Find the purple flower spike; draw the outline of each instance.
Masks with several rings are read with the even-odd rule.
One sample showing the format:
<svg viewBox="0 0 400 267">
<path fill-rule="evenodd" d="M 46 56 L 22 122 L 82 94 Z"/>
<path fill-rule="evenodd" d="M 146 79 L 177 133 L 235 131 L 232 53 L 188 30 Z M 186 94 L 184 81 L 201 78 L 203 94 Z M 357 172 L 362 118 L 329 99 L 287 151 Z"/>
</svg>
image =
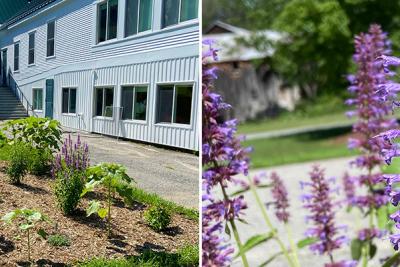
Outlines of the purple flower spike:
<svg viewBox="0 0 400 267">
<path fill-rule="evenodd" d="M 356 267 L 358 263 L 357 261 L 340 261 L 342 262 L 334 263 L 325 264 L 325 267 Z"/>
<path fill-rule="evenodd" d="M 240 143 L 243 139 L 235 137 L 236 131 L 237 120 L 233 120 L 222 122 L 219 119 L 221 112 L 231 107 L 223 102 L 221 96 L 211 91 L 213 81 L 217 76 L 217 69 L 213 67 L 209 67 L 207 63 L 217 60 L 217 50 L 212 47 L 213 41 L 205 41 L 203 44 L 205 48 L 202 59 L 203 65 L 202 88 L 203 118 L 202 139 L 203 143 L 202 158 L 204 169 L 202 179 L 202 206 L 202 261 L 204 267 L 226 266 L 230 266 L 233 258 L 234 249 L 228 241 L 229 237 L 224 238 L 227 222 L 231 222 L 240 218 L 247 206 L 243 196 L 230 199 L 225 193 L 223 200 L 219 199 L 219 195 L 215 195 L 212 193 L 216 188 L 225 190 L 230 184 L 239 185 L 247 189 L 248 184 L 238 180 L 235 176 L 238 174 L 247 174 L 249 167 L 248 148 L 243 148 Z"/>
<path fill-rule="evenodd" d="M 289 208 L 288 193 L 286 188 L 281 179 L 277 174 L 278 173 L 273 172 L 271 175 L 272 185 L 272 191 L 271 189 L 273 199 L 276 201 L 273 203 L 275 207 L 275 214 L 277 218 L 280 222 L 287 223 L 290 215 L 287 209 Z"/>
<path fill-rule="evenodd" d="M 311 245 L 310 248 L 313 252 L 320 254 L 326 254 L 331 256 L 333 251 L 341 247 L 343 243 L 347 243 L 347 239 L 344 235 L 338 236 L 341 227 L 336 226 L 335 221 L 334 203 L 331 197 L 331 190 L 329 181 L 324 177 L 324 171 L 318 166 L 313 166 L 312 170 L 310 173 L 311 183 L 305 185 L 306 189 L 307 189 L 306 198 L 304 198 L 304 207 L 309 210 L 310 214 L 308 217 L 308 221 L 312 221 L 313 225 L 307 230 L 306 235 L 308 237 L 316 237 L 319 241 Z"/>
</svg>

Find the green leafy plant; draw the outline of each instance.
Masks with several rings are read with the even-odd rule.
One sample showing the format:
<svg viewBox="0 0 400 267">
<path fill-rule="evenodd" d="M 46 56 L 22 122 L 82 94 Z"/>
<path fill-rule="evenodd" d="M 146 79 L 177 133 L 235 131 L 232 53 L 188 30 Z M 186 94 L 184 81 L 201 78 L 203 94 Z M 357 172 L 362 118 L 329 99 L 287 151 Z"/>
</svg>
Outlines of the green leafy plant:
<svg viewBox="0 0 400 267">
<path fill-rule="evenodd" d="M 111 209 L 113 196 L 117 193 L 122 197 L 125 203 L 131 204 L 133 200 L 132 196 L 134 180 L 126 174 L 126 168 L 119 164 L 111 163 L 100 163 L 98 165 L 88 168 L 89 180 L 84 189 L 81 195 L 82 197 L 89 192 L 94 191 L 97 186 L 101 186 L 105 188 L 107 192 L 107 203 L 105 209 L 100 202 L 94 200 L 89 203 L 89 207 L 87 209 L 87 216 L 97 213 L 99 217 L 103 219 L 107 217 L 107 231 L 109 238 L 111 235 Z"/>
<path fill-rule="evenodd" d="M 49 221 L 47 217 L 38 211 L 33 210 L 23 208 L 25 209 L 17 209 L 4 215 L 1 220 L 8 224 L 10 224 L 15 221 L 19 228 L 21 230 L 27 233 L 28 258 L 29 262 L 31 261 L 30 251 L 31 249 L 31 231 L 36 227 L 36 223 L 41 222 Z M 48 234 L 42 229 L 38 229 L 37 234 L 44 238 Z"/>
<path fill-rule="evenodd" d="M 199 246 L 197 245 L 188 245 L 181 248 L 177 251 L 178 257 L 178 262 L 179 266 L 183 266 L 187 267 L 194 266 L 198 266 L 199 262 Z"/>
<path fill-rule="evenodd" d="M 57 202 L 58 206 L 64 214 L 68 215 L 72 214 L 75 210 L 79 203 L 81 198 L 81 194 L 84 188 L 85 184 L 85 178 L 84 173 L 80 172 L 74 172 L 66 176 L 61 176 L 61 173 L 57 174 L 57 177 L 54 188 L 54 192 Z"/>
<path fill-rule="evenodd" d="M 47 150 L 41 150 L 33 148 L 31 151 L 30 155 L 29 164 L 29 172 L 34 175 L 40 176 L 43 175 L 48 174 L 51 169 L 51 163 L 53 159 L 53 156 L 50 150 L 46 149 Z"/>
<path fill-rule="evenodd" d="M 47 242 L 52 246 L 57 247 L 61 247 L 70 246 L 71 242 L 69 238 L 65 235 L 59 234 L 55 234 L 53 235 L 49 235 L 47 239 Z"/>
<path fill-rule="evenodd" d="M 29 166 L 29 157 L 30 151 L 29 146 L 23 143 L 15 143 L 10 153 L 10 159 L 9 164 L 6 170 L 7 176 L 8 174 L 9 182 L 12 184 L 19 184 L 21 183 L 21 179 L 25 176 L 28 170 Z"/>
<path fill-rule="evenodd" d="M 51 120 L 46 118 L 29 117 L 29 118 L 20 119 L 7 122 L 3 129 L 11 138 L 8 139 L 8 143 L 12 145 L 13 143 L 17 142 L 21 142 L 29 144 L 33 147 L 43 151 L 44 150 L 49 150 L 53 152 L 57 151 L 59 148 L 62 135 L 61 127 L 59 122 L 55 120 Z"/>
<path fill-rule="evenodd" d="M 167 209 L 160 205 L 157 205 L 150 208 L 144 213 L 144 217 L 146 221 L 146 222 L 153 230 L 157 231 L 161 231 L 166 229 L 170 223 L 171 221 L 171 217 L 170 213 Z"/>
</svg>

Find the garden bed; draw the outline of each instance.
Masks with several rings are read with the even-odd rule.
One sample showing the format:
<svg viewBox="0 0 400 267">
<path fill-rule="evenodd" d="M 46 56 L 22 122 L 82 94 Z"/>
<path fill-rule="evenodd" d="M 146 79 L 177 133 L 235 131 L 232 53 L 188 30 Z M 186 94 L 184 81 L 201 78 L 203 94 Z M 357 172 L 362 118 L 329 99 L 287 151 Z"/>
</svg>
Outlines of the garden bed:
<svg viewBox="0 0 400 267">
<path fill-rule="evenodd" d="M 51 222 L 41 224 L 49 234 L 64 234 L 70 239 L 70 246 L 64 247 L 53 247 L 48 242 L 37 235 L 33 235 L 31 258 L 39 265 L 62 266 L 97 257 L 106 258 L 121 258 L 141 254 L 144 250 L 149 250 L 173 253 L 187 245 L 194 245 L 198 243 L 198 222 L 183 215 L 173 214 L 172 223 L 168 229 L 160 233 L 156 232 L 146 225 L 143 219 L 143 214 L 147 206 L 138 202 L 131 207 L 127 207 L 117 198 L 114 204 L 112 212 L 113 236 L 107 239 L 106 225 L 96 214 L 87 218 L 85 210 L 90 199 L 104 200 L 104 194 L 91 194 L 84 198 L 75 215 L 67 217 L 62 214 L 57 207 L 52 189 L 53 179 L 29 175 L 25 177 L 21 186 L 8 185 L 4 169 L 5 163 L 0 161 L 0 216 L 17 208 L 27 208 L 37 210 L 48 216 Z M 13 266 L 26 263 L 27 257 L 26 233 L 21 233 L 16 226 L 2 225 L 0 229 L 0 266 Z"/>
</svg>

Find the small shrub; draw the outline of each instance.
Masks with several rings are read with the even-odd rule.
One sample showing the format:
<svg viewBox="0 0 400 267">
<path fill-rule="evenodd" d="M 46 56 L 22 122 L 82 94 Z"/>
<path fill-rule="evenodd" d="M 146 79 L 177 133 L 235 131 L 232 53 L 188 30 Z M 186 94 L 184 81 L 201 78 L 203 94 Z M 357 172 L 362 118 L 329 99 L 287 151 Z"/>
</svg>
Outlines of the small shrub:
<svg viewBox="0 0 400 267">
<path fill-rule="evenodd" d="M 29 147 L 25 144 L 21 143 L 15 143 L 10 153 L 10 159 L 9 164 L 6 170 L 7 176 L 8 174 L 9 182 L 12 184 L 20 184 L 22 179 L 26 174 L 28 170 L 29 164 L 29 155 L 30 151 Z"/>
<path fill-rule="evenodd" d="M 30 156 L 29 171 L 31 174 L 39 176 L 44 175 L 49 173 L 51 169 L 51 165 L 53 158 L 53 156 L 50 150 L 46 150 L 32 149 Z"/>
<path fill-rule="evenodd" d="M 49 235 L 47 241 L 51 246 L 57 247 L 61 247 L 70 246 L 71 243 L 69 238 L 65 235 L 57 234 L 53 234 L 55 235 Z"/>
<path fill-rule="evenodd" d="M 169 211 L 162 206 L 160 205 L 156 205 L 147 210 L 144 214 L 144 219 L 145 217 L 146 222 L 153 230 L 157 231 L 161 231 L 166 229 L 170 223 L 171 221 L 171 216 Z"/>
<path fill-rule="evenodd" d="M 178 262 L 179 266 L 191 267 L 192 266 L 198 266 L 199 262 L 199 246 L 197 245 L 188 245 L 181 248 L 177 251 L 178 257 Z"/>
<path fill-rule="evenodd" d="M 87 144 L 82 144 L 79 135 L 75 144 L 73 142 L 70 136 L 65 141 L 62 148 L 61 153 L 57 155 L 53 164 L 52 174 L 56 181 L 55 183 L 54 190 L 58 206 L 64 214 L 68 215 L 73 213 L 79 203 L 86 181 L 86 170 L 89 164 L 89 152 Z"/>
</svg>

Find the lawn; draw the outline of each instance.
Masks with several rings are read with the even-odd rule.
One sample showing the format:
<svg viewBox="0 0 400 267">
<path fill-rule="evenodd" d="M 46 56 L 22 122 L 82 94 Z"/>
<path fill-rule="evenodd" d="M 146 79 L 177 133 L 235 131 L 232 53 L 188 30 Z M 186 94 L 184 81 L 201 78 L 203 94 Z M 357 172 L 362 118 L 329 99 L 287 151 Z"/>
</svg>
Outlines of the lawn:
<svg viewBox="0 0 400 267">
<path fill-rule="evenodd" d="M 333 130 L 325 130 L 285 137 L 265 139 L 251 140 L 244 142 L 244 146 L 251 146 L 254 150 L 251 154 L 251 163 L 253 168 L 267 167 L 285 164 L 310 161 L 324 159 L 356 155 L 356 152 L 349 151 L 347 148 L 347 140 L 350 134 L 348 130 L 344 129 L 337 129 Z"/>
</svg>

